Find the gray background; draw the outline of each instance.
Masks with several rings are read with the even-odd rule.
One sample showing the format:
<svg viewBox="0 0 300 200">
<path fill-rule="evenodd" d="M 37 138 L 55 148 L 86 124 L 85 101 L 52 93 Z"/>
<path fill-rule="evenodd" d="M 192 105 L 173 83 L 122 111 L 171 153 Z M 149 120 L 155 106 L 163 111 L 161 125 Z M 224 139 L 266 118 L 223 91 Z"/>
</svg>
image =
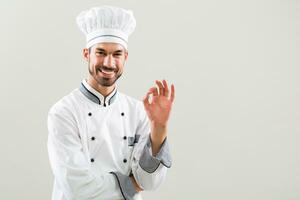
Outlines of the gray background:
<svg viewBox="0 0 300 200">
<path fill-rule="evenodd" d="M 171 144 L 174 162 L 166 181 L 157 192 L 145 192 L 144 199 L 235 200 L 293 200 L 300 199 L 300 127 L 299 123 L 300 115 L 299 59 L 300 41 L 300 3 L 296 0 L 283 1 L 253 0 L 246 1 L 232 0 L 186 1 L 172 0 L 150 1 L 132 0 L 80 1 L 2 0 L 0 4 L 0 18 L 1 30 L 0 34 L 1 112 L 1 131 L 0 200 L 28 199 L 33 200 L 50 199 L 53 179 L 48 160 L 46 145 L 47 135 L 46 120 L 47 112 L 51 105 L 78 86 L 87 73 L 87 68 L 81 53 L 86 39 L 76 26 L 75 19 L 79 12 L 92 6 L 108 4 L 132 9 L 137 20 L 137 27 L 129 41 L 129 59 L 125 67 L 125 72 L 119 83 L 119 90 L 141 100 L 155 79 L 165 78 L 175 84 L 177 94 L 171 119 L 169 137 Z"/>
</svg>

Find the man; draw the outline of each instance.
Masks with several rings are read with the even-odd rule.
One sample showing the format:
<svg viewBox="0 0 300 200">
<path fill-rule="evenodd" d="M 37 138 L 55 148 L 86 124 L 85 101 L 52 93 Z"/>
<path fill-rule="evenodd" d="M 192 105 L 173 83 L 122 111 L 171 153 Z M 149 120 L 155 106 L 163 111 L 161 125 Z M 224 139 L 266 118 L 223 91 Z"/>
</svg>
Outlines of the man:
<svg viewBox="0 0 300 200">
<path fill-rule="evenodd" d="M 115 83 L 122 74 L 125 62 L 128 56 L 127 44 L 129 36 L 135 28 L 135 20 L 131 11 L 109 6 L 90 8 L 90 10 L 81 13 L 77 18 L 77 23 L 82 32 L 87 36 L 87 46 L 83 50 L 84 59 L 88 62 L 89 76 L 81 82 L 79 89 L 74 90 L 55 104 L 48 113 L 48 149 L 50 162 L 54 177 L 54 184 L 52 200 L 96 200 L 141 199 L 141 190 L 154 190 L 162 183 L 165 178 L 167 170 L 171 165 L 171 160 L 167 138 L 167 124 L 174 98 L 175 90 L 173 84 L 170 90 L 166 81 L 156 81 L 157 86 L 150 88 L 142 103 L 118 91 Z"/>
</svg>

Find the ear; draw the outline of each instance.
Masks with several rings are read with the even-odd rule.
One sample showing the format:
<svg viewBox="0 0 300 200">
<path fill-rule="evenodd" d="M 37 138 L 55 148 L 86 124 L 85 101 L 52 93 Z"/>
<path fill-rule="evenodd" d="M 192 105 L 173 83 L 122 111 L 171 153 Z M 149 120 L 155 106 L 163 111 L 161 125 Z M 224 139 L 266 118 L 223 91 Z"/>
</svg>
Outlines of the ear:
<svg viewBox="0 0 300 200">
<path fill-rule="evenodd" d="M 127 61 L 128 57 L 128 52 L 129 51 L 125 50 L 125 61 Z"/>
<path fill-rule="evenodd" d="M 83 51 L 83 57 L 85 61 L 89 61 L 89 49 L 88 48 L 84 48 Z"/>
</svg>

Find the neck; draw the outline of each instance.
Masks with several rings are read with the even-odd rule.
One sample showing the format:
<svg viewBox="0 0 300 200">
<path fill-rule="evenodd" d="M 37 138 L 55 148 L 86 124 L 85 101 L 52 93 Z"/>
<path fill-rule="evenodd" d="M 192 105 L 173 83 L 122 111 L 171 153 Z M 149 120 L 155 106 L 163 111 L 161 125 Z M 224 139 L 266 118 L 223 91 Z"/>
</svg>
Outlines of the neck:
<svg viewBox="0 0 300 200">
<path fill-rule="evenodd" d="M 114 84 L 111 86 L 106 87 L 98 84 L 96 80 L 91 76 L 88 76 L 87 81 L 88 84 L 93 88 L 100 93 L 105 97 L 109 95 L 114 89 L 115 88 L 115 84 Z"/>
</svg>

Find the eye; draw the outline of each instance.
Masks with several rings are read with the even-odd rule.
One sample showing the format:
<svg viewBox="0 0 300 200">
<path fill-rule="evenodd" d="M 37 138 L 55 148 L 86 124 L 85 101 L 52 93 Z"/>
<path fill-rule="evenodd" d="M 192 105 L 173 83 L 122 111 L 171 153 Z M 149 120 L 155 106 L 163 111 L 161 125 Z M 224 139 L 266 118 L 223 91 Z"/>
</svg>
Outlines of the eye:
<svg viewBox="0 0 300 200">
<path fill-rule="evenodd" d="M 96 52 L 97 55 L 105 55 L 105 53 L 100 51 L 101 52 Z"/>
<path fill-rule="evenodd" d="M 116 53 L 113 55 L 117 57 L 122 56 L 122 53 Z"/>
</svg>

